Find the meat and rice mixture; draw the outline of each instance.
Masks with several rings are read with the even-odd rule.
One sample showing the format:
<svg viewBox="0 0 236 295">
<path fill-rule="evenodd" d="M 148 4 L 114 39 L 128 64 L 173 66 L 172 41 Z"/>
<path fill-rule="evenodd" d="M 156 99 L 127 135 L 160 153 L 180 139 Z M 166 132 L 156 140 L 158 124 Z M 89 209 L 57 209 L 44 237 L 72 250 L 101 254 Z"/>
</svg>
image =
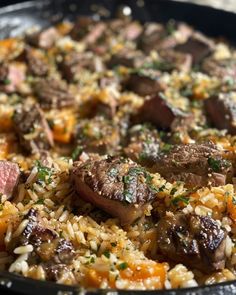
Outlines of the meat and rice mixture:
<svg viewBox="0 0 236 295">
<path fill-rule="evenodd" d="M 141 24 L 129 19 L 116 19 L 101 21 L 86 17 L 81 17 L 74 23 L 65 22 L 53 27 L 41 30 L 31 30 L 21 38 L 0 40 L 0 269 L 32 278 L 88 288 L 147 289 L 165 289 L 203 285 L 236 279 L 236 55 L 236 50 L 221 39 L 212 40 L 184 23 L 170 21 L 165 25 L 154 23 Z"/>
</svg>

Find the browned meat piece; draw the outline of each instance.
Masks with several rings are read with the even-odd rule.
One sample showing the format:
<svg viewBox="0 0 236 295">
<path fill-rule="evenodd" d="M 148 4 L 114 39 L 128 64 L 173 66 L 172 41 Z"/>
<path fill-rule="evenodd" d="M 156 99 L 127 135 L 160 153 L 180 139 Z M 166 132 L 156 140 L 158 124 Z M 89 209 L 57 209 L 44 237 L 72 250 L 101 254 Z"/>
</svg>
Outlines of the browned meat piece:
<svg viewBox="0 0 236 295">
<path fill-rule="evenodd" d="M 61 71 L 63 76 L 67 81 L 71 82 L 78 79 L 82 69 L 86 69 L 90 71 L 100 72 L 104 69 L 104 65 L 99 57 L 94 57 L 94 55 L 90 52 L 82 53 L 73 52 L 66 54 L 63 59 L 61 63 L 60 61 L 59 67 Z"/>
<path fill-rule="evenodd" d="M 213 143 L 204 143 L 200 144 L 174 145 L 170 151 L 166 154 L 162 154 L 153 167 L 152 170 L 159 173 L 170 182 L 179 181 L 185 182 L 185 185 L 189 187 L 198 187 L 210 185 L 215 186 L 220 186 L 225 184 L 232 176 L 232 164 L 222 157 L 222 151 L 221 153 Z"/>
<path fill-rule="evenodd" d="M 81 107 L 82 112 L 84 117 L 88 118 L 92 118 L 96 116 L 101 116 L 112 120 L 116 112 L 117 106 L 117 101 L 116 99 L 112 97 L 108 97 L 101 95 L 95 96 L 97 95 L 95 95 L 82 106 Z"/>
<path fill-rule="evenodd" d="M 66 107 L 74 105 L 75 100 L 73 96 L 69 91 L 66 85 L 61 81 L 53 79 L 43 79 L 36 82 L 34 90 L 41 107 L 44 109 L 47 109 L 56 108 L 54 109 Z"/>
<path fill-rule="evenodd" d="M 190 37 L 193 31 L 191 27 L 183 23 L 178 23 L 171 21 L 164 26 L 160 24 L 148 23 L 144 26 L 144 30 L 140 37 L 139 47 L 148 54 L 152 50 L 163 50 L 173 48 L 179 43 L 184 42 Z M 177 32 L 178 38 L 173 34 Z"/>
<path fill-rule="evenodd" d="M 149 23 L 144 26 L 144 30 L 140 37 L 139 47 L 144 51 L 147 53 L 151 51 L 152 50 L 157 49 L 158 45 L 161 41 L 166 36 L 166 32 L 164 26 L 160 24 L 153 23 Z"/>
<path fill-rule="evenodd" d="M 29 73 L 33 75 L 42 77 L 47 75 L 49 68 L 47 61 L 44 55 L 39 51 L 35 49 L 31 48 L 26 48 L 25 53 L 25 58 L 28 65 L 28 67 Z"/>
<path fill-rule="evenodd" d="M 132 41 L 136 40 L 140 35 L 142 32 L 142 26 L 138 23 L 134 21 L 132 22 L 130 22 L 119 32 L 123 35 L 124 39 Z"/>
<path fill-rule="evenodd" d="M 118 147 L 120 140 L 120 136 L 118 128 L 109 120 L 105 119 L 105 117 L 97 116 L 91 119 L 85 119 L 80 121 L 77 127 L 76 136 L 79 145 L 83 147 L 85 151 L 89 153 L 110 154 L 114 154 Z"/>
<path fill-rule="evenodd" d="M 131 74 L 126 82 L 124 83 L 126 88 L 136 93 L 141 96 L 144 96 L 154 94 L 165 89 L 165 85 L 159 80 L 161 75 L 160 71 L 156 71 L 151 69 L 141 69 Z"/>
<path fill-rule="evenodd" d="M 111 56 L 110 60 L 108 60 L 107 64 L 109 68 L 112 68 L 119 65 L 131 68 L 137 68 L 141 67 L 145 60 L 145 58 L 143 55 L 143 54 L 138 51 L 131 51 L 127 50 L 129 51 L 122 51 L 118 53 Z"/>
<path fill-rule="evenodd" d="M 44 49 L 50 49 L 55 43 L 59 37 L 59 34 L 56 28 L 52 27 L 50 28 L 33 33 L 26 36 L 26 41 L 31 45 Z"/>
<path fill-rule="evenodd" d="M 8 199 L 9 198 L 12 196 L 12 195 L 18 183 L 20 175 L 20 170 L 17 164 L 9 161 L 1 160 L 0 163 L 0 194 L 6 195 Z"/>
<path fill-rule="evenodd" d="M 35 105 L 25 105 L 22 107 L 16 109 L 14 114 L 13 119 L 14 128 L 22 146 L 26 151 L 34 153 L 40 150 L 44 149 L 48 149 L 54 145 L 52 133 L 44 116 L 43 112 L 37 104 Z"/>
<path fill-rule="evenodd" d="M 129 141 L 128 145 L 124 149 L 125 155 L 134 161 L 146 167 L 150 167 L 154 164 L 158 157 L 160 140 L 157 131 L 153 128 L 146 125 L 134 125 L 129 131 L 128 135 Z"/>
<path fill-rule="evenodd" d="M 230 134 L 235 135 L 236 135 L 236 100 L 232 97 L 230 93 L 221 93 L 219 94 L 211 97 L 205 101 L 205 106 L 206 112 L 210 120 L 216 128 L 221 129 L 226 129 Z"/>
<path fill-rule="evenodd" d="M 151 187 L 148 185 L 147 174 L 142 167 L 137 165 L 132 160 L 117 157 L 113 158 L 109 157 L 98 161 L 88 161 L 82 164 L 76 163 L 73 170 L 72 175 L 75 184 L 75 188 L 80 197 L 89 202 L 102 209 L 111 215 L 118 218 L 123 225 L 132 223 L 137 219 L 144 215 L 148 205 L 155 195 Z"/>
<path fill-rule="evenodd" d="M 93 44 L 101 38 L 103 34 L 106 29 L 106 26 L 104 22 L 96 21 L 94 20 L 90 17 L 79 17 L 72 30 L 71 33 L 72 38 L 76 40 L 79 40 L 88 44 L 89 45 Z"/>
<path fill-rule="evenodd" d="M 163 64 L 165 63 L 169 65 L 169 67 L 171 70 L 175 69 L 179 71 L 182 71 L 187 72 L 191 70 L 192 61 L 192 57 L 190 54 L 180 53 L 182 52 L 177 52 L 173 50 L 166 50 L 160 52 L 160 55 L 163 60 L 162 62 Z"/>
<path fill-rule="evenodd" d="M 157 236 L 158 249 L 163 255 L 175 261 L 200 270 L 205 273 L 210 273 L 214 271 L 222 270 L 225 266 L 226 256 L 225 257 L 226 237 L 226 233 L 219 225 L 219 224 L 210 217 L 206 216 L 200 216 L 193 214 L 189 214 L 185 215 L 180 213 L 175 215 L 168 215 L 160 220 L 157 226 L 158 238 Z"/>
<path fill-rule="evenodd" d="M 234 58 L 228 59 L 215 60 L 214 58 L 210 57 L 204 60 L 201 67 L 202 71 L 211 76 L 214 76 L 224 80 L 231 79 L 235 79 L 236 77 L 236 61 Z"/>
<path fill-rule="evenodd" d="M 8 248 L 14 248 L 20 245 L 24 245 L 31 244 L 34 248 L 34 253 L 32 259 L 35 255 L 42 260 L 43 266 L 48 274 L 48 279 L 53 279 L 49 273 L 49 266 L 54 265 L 54 267 L 63 265 L 65 267 L 72 262 L 75 255 L 74 247 L 71 242 L 59 237 L 57 233 L 46 227 L 44 227 L 39 215 L 39 213 L 36 209 L 32 208 L 24 218 L 28 220 L 28 223 L 21 235 L 15 238 L 11 241 L 12 245 L 8 245 Z"/>
<path fill-rule="evenodd" d="M 191 54 L 192 58 L 194 64 L 198 63 L 204 59 L 202 58 L 204 58 L 211 53 L 214 47 L 214 45 L 213 41 L 203 35 L 203 34 L 195 32 L 186 42 L 187 43 L 177 45 L 174 49 L 180 52 L 187 53 Z"/>
<path fill-rule="evenodd" d="M 7 65 L 5 64 L 0 65 L 0 91 L 11 93 L 18 91 L 21 84 L 25 79 L 25 70 L 24 66 L 20 63 L 15 62 Z"/>
<path fill-rule="evenodd" d="M 179 120 L 179 118 L 183 119 L 183 121 L 187 120 L 188 122 L 190 115 L 191 114 L 187 114 L 171 105 L 160 93 L 156 95 L 145 101 L 142 107 L 141 107 L 137 116 L 137 120 L 140 121 L 145 122 L 149 122 L 158 127 L 164 129 L 170 129 L 174 125 L 176 120 Z"/>
</svg>

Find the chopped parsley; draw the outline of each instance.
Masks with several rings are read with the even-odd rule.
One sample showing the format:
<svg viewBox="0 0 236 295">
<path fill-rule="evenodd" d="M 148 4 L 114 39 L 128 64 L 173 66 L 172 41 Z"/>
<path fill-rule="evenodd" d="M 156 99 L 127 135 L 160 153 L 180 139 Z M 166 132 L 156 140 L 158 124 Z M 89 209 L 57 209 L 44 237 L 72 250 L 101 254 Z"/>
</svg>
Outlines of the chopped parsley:
<svg viewBox="0 0 236 295">
<path fill-rule="evenodd" d="M 182 202 L 187 205 L 188 203 L 189 205 L 189 198 L 185 196 L 177 196 L 179 197 L 175 197 L 175 198 L 171 200 L 171 203 L 175 206 L 176 206 L 180 203 L 178 202 Z"/>
<path fill-rule="evenodd" d="M 111 246 L 114 247 L 118 246 L 117 245 L 117 242 L 111 242 Z"/>
<path fill-rule="evenodd" d="M 41 161 L 36 161 L 36 165 L 38 170 L 38 181 L 41 182 L 45 182 L 47 184 L 51 183 L 52 179 L 51 180 L 52 173 L 52 169 L 48 168 L 50 167 L 43 166 L 40 162 Z"/>
<path fill-rule="evenodd" d="M 4 85 L 8 85 L 11 84 L 11 80 L 7 78 L 3 81 Z"/>
<path fill-rule="evenodd" d="M 34 203 L 37 204 L 44 204 L 44 200 L 45 199 L 41 198 L 39 199 Z"/>
<path fill-rule="evenodd" d="M 118 268 L 120 270 L 124 270 L 128 267 L 128 263 L 126 262 L 124 262 L 120 264 L 119 263 Z"/>
<path fill-rule="evenodd" d="M 172 19 L 168 21 L 166 25 L 166 30 L 168 35 L 172 35 L 176 30 L 175 21 Z"/>
<path fill-rule="evenodd" d="M 107 250 L 105 250 L 103 254 L 105 257 L 109 259 L 110 257 L 110 252 Z"/>
<path fill-rule="evenodd" d="M 87 257 L 89 258 L 87 262 L 85 263 L 86 265 L 95 263 L 95 259 L 92 255 L 91 257 Z"/>
<path fill-rule="evenodd" d="M 131 184 L 133 180 L 138 176 L 136 175 L 141 175 L 144 177 L 145 181 L 145 182 L 151 191 L 155 193 L 159 192 L 164 189 L 162 188 L 164 187 L 159 188 L 155 187 L 152 182 L 153 178 L 153 176 L 149 173 L 142 167 L 134 167 L 129 170 L 128 175 L 123 176 L 124 188 L 123 197 L 124 195 L 124 200 L 129 203 L 132 203 L 133 199 L 133 193 Z"/>
<path fill-rule="evenodd" d="M 127 190 L 126 189 L 123 193 L 124 199 L 127 203 L 132 203 L 133 197 L 133 196 L 132 192 L 131 192 Z"/>
<path fill-rule="evenodd" d="M 172 195 L 172 196 L 177 192 L 177 188 L 172 188 L 171 193 L 170 191 L 170 195 Z"/>
<path fill-rule="evenodd" d="M 232 202 L 235 206 L 236 204 L 236 197 L 234 196 L 233 195 Z"/>
<path fill-rule="evenodd" d="M 113 167 L 108 171 L 108 176 L 113 177 L 111 178 L 115 178 L 118 174 L 118 172 L 119 172 L 117 168 Z"/>
<path fill-rule="evenodd" d="M 211 168 L 214 172 L 219 172 L 221 169 L 221 161 L 213 158 L 211 157 L 208 158 L 208 163 Z"/>
<path fill-rule="evenodd" d="M 172 144 L 165 143 L 162 148 L 162 151 L 167 152 L 169 152 L 171 150 L 172 146 Z"/>
<path fill-rule="evenodd" d="M 83 151 L 83 147 L 81 146 L 77 146 L 72 153 L 72 156 L 71 156 L 74 161 L 75 161 L 82 152 Z"/>
</svg>

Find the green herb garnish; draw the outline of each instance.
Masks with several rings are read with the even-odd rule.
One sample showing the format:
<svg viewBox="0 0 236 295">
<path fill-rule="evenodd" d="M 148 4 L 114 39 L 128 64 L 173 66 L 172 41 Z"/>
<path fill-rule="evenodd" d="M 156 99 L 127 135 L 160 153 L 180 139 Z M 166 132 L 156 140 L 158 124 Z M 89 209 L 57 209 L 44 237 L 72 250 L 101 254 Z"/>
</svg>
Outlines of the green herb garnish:
<svg viewBox="0 0 236 295">
<path fill-rule="evenodd" d="M 124 262 L 118 265 L 119 270 L 124 270 L 128 267 L 128 263 L 126 262 Z"/>
<path fill-rule="evenodd" d="M 167 152 L 169 152 L 171 150 L 172 146 L 172 144 L 165 143 L 162 148 L 162 151 Z"/>
<path fill-rule="evenodd" d="M 188 203 L 189 205 L 189 198 L 185 196 L 177 196 L 179 197 L 175 197 L 175 198 L 171 200 L 171 203 L 175 206 L 176 206 L 180 203 L 178 202 L 182 202 L 187 205 Z"/>
<path fill-rule="evenodd" d="M 44 200 L 45 199 L 41 198 L 39 199 L 34 203 L 37 204 L 44 204 Z"/>
<path fill-rule="evenodd" d="M 7 78 L 3 81 L 4 85 L 8 85 L 11 84 L 11 80 Z"/>
<path fill-rule="evenodd" d="M 221 169 L 221 161 L 213 158 L 211 157 L 208 158 L 208 163 L 211 168 L 214 172 L 219 172 Z"/>
<path fill-rule="evenodd" d="M 82 152 L 83 151 L 83 147 L 81 146 L 77 146 L 72 153 L 72 154 L 71 158 L 75 161 Z"/>
<path fill-rule="evenodd" d="M 41 182 L 45 182 L 47 184 L 51 183 L 52 179 L 51 178 L 52 174 L 52 170 L 51 169 L 47 167 L 42 165 L 39 161 L 36 161 L 36 165 L 38 170 L 38 180 Z"/>
<path fill-rule="evenodd" d="M 113 167 L 108 171 L 108 176 L 113 177 L 111 178 L 115 178 L 118 174 L 118 172 L 119 172 L 117 168 Z"/>
<path fill-rule="evenodd" d="M 103 254 L 105 257 L 110 258 L 110 252 L 107 250 L 105 250 Z"/>
</svg>

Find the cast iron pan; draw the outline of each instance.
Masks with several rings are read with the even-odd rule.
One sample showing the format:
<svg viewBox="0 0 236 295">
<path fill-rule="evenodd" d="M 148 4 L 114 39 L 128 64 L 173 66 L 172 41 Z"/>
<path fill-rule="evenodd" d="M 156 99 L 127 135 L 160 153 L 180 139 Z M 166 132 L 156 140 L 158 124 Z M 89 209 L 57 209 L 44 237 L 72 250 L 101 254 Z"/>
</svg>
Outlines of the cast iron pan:
<svg viewBox="0 0 236 295">
<path fill-rule="evenodd" d="M 165 22 L 171 18 L 187 22 L 207 34 L 213 36 L 222 36 L 228 38 L 233 44 L 236 40 L 235 30 L 236 26 L 236 14 L 215 9 L 208 7 L 179 2 L 163 0 L 129 0 L 125 1 L 113 0 L 54 0 L 38 1 L 26 2 L 5 7 L 0 9 L 0 39 L 21 34 L 26 29 L 34 25 L 38 25 L 44 27 L 57 23 L 64 19 L 74 20 L 77 15 L 89 15 L 94 14 L 94 11 L 102 7 L 104 17 L 113 17 L 120 5 L 128 5 L 132 10 L 133 17 L 142 21 L 156 21 Z M 0 294 L 7 295 L 21 294 L 30 295 L 78 295 L 82 294 L 89 295 L 97 294 L 116 295 L 152 295 L 156 294 L 171 295 L 225 295 L 236 294 L 236 281 L 227 282 L 210 286 L 199 287 L 184 289 L 173 289 L 169 291 L 127 291 L 105 290 L 84 290 L 77 287 L 71 287 L 50 282 L 37 281 L 20 276 L 5 272 L 0 272 Z"/>
</svg>

